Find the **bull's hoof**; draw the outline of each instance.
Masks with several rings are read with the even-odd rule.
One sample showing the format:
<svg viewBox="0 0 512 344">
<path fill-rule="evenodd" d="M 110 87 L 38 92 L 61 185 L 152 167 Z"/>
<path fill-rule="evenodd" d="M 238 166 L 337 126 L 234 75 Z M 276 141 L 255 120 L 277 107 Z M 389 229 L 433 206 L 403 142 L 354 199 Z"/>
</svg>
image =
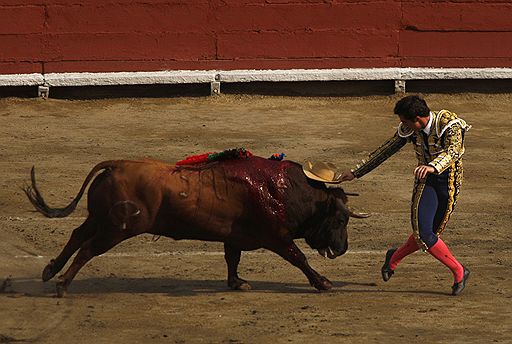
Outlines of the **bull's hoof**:
<svg viewBox="0 0 512 344">
<path fill-rule="evenodd" d="M 228 286 L 233 290 L 235 290 L 248 291 L 252 289 L 251 285 L 246 281 L 242 279 L 238 278 L 228 281 Z"/>
<path fill-rule="evenodd" d="M 55 260 L 52 259 L 47 265 L 44 269 L 42 273 L 42 279 L 44 283 L 54 277 L 57 272 L 55 266 Z"/>
<path fill-rule="evenodd" d="M 331 281 L 330 281 L 326 278 L 322 276 L 318 279 L 318 280 L 313 283 L 313 286 L 318 290 L 323 291 L 332 289 L 333 285 Z"/>
<path fill-rule="evenodd" d="M 58 282 L 56 284 L 56 295 L 58 298 L 62 298 L 66 293 L 67 289 L 67 283 L 63 280 L 59 278 Z"/>
</svg>

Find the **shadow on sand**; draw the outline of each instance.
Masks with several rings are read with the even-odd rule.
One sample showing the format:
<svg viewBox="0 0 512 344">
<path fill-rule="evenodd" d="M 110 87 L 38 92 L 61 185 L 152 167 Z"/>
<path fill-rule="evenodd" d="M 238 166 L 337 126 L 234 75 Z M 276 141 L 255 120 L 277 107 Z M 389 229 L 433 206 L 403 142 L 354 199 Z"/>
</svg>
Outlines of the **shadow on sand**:
<svg viewBox="0 0 512 344">
<path fill-rule="evenodd" d="M 112 293 L 165 294 L 178 297 L 234 292 L 228 288 L 225 280 L 207 280 L 164 278 L 133 278 L 105 277 L 103 278 L 88 278 L 74 280 L 68 289 L 68 294 L 101 294 Z M 6 296 L 51 297 L 55 296 L 55 279 L 45 283 L 40 280 L 31 278 L 10 278 L 7 282 L 7 286 L 0 293 Z M 411 290 L 407 291 L 392 289 L 384 290 L 377 288 L 377 284 L 373 282 L 364 282 L 360 283 L 340 281 L 332 281 L 335 287 L 326 293 L 405 293 L 441 295 L 445 295 L 446 293 L 428 290 Z M 251 293 L 313 294 L 321 293 L 306 283 L 295 283 L 260 281 L 249 281 L 252 287 Z"/>
</svg>

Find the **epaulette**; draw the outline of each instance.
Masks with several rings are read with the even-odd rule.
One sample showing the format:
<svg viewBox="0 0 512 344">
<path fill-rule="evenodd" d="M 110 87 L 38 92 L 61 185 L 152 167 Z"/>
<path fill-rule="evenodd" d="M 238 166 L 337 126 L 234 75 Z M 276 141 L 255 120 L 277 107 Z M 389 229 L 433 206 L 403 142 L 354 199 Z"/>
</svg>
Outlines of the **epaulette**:
<svg viewBox="0 0 512 344">
<path fill-rule="evenodd" d="M 445 130 L 449 128 L 455 124 L 459 124 L 464 131 L 470 130 L 471 126 L 467 124 L 464 120 L 458 117 L 455 113 L 446 110 L 442 110 L 437 113 L 435 125 L 436 133 L 439 138 L 444 134 Z"/>
</svg>

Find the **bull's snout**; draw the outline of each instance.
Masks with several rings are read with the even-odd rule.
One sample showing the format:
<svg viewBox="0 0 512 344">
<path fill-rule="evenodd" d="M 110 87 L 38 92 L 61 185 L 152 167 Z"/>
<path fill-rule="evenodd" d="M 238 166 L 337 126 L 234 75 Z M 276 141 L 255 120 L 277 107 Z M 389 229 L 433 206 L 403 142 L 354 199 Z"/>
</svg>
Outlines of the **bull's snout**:
<svg viewBox="0 0 512 344">
<path fill-rule="evenodd" d="M 344 244 L 337 255 L 338 256 L 344 255 L 347 252 L 348 248 L 348 239 L 347 241 L 346 239 Z"/>
<path fill-rule="evenodd" d="M 329 257 L 327 258 L 333 259 L 346 253 L 348 249 L 348 240 L 346 240 L 342 246 L 337 248 L 329 247 L 325 249 L 318 249 L 319 254 L 324 257 Z"/>
</svg>

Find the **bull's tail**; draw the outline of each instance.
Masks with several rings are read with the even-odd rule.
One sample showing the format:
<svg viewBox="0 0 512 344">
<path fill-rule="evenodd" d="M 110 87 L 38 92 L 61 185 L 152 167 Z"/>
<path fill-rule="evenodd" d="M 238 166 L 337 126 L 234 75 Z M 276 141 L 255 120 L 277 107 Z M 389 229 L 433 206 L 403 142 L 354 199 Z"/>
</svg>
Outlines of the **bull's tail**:
<svg viewBox="0 0 512 344">
<path fill-rule="evenodd" d="M 100 171 L 106 169 L 112 169 L 116 165 L 114 161 L 105 161 L 98 164 L 90 171 L 82 185 L 77 195 L 70 204 L 62 208 L 53 208 L 49 207 L 40 193 L 37 187 L 35 177 L 34 165 L 31 170 L 31 186 L 24 187 L 23 190 L 37 211 L 50 218 L 60 218 L 68 216 L 75 210 L 77 205 L 84 193 L 87 186 L 95 175 Z"/>
</svg>

